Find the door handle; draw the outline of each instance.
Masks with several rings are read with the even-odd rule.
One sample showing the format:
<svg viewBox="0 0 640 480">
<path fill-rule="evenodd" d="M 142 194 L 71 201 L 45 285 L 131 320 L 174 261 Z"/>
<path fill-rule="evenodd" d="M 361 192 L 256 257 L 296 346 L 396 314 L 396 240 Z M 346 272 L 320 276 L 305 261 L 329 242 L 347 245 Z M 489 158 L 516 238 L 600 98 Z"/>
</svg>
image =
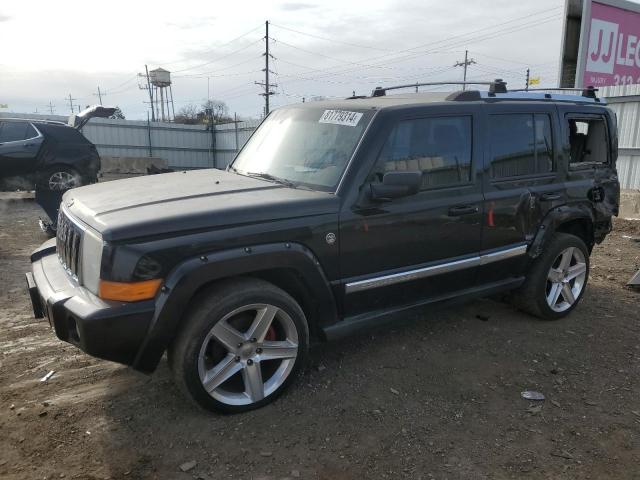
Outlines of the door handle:
<svg viewBox="0 0 640 480">
<path fill-rule="evenodd" d="M 561 194 L 556 192 L 548 192 L 550 193 L 545 193 L 540 195 L 541 200 L 546 201 L 550 201 L 557 200 L 561 199 Z"/>
<path fill-rule="evenodd" d="M 24 144 L 23 147 L 24 148 L 32 147 L 36 144 L 30 143 L 26 144 Z"/>
<path fill-rule="evenodd" d="M 477 213 L 480 209 L 476 206 L 470 205 L 461 205 L 455 206 L 450 208 L 448 212 L 448 216 L 459 216 Z"/>
</svg>

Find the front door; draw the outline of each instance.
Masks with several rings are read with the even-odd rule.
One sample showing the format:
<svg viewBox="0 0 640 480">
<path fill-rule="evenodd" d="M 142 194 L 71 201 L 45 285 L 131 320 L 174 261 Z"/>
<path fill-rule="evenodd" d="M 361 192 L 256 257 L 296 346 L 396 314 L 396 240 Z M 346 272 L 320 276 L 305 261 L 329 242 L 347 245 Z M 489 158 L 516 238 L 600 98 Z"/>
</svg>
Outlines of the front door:
<svg viewBox="0 0 640 480">
<path fill-rule="evenodd" d="M 0 177 L 4 177 L 32 173 L 35 168 L 38 152 L 43 141 L 43 137 L 29 122 L 23 121 L 5 121 L 0 123 Z"/>
<path fill-rule="evenodd" d="M 340 220 L 340 253 L 344 292 L 343 302 L 345 317 L 420 303 L 430 298 L 445 296 L 474 286 L 482 229 L 482 193 L 475 169 L 481 163 L 473 113 L 439 114 L 432 108 L 429 115 L 393 120 L 383 129 L 380 144 L 374 153 L 375 161 L 356 201 L 344 203 Z M 383 175 L 391 171 L 421 171 L 423 180 L 421 190 L 417 194 L 388 201 L 372 201 L 367 194 L 369 183 L 382 181 Z"/>
</svg>

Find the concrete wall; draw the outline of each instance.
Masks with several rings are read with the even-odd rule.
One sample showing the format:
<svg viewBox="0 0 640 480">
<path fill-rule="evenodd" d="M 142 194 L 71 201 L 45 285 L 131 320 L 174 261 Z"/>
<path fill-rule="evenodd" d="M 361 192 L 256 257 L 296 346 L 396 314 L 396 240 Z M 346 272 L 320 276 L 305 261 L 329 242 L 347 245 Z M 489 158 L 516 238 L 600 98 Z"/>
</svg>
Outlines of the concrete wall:
<svg viewBox="0 0 640 480">
<path fill-rule="evenodd" d="M 640 190 L 622 190 L 621 193 L 619 218 L 640 220 Z"/>
</svg>

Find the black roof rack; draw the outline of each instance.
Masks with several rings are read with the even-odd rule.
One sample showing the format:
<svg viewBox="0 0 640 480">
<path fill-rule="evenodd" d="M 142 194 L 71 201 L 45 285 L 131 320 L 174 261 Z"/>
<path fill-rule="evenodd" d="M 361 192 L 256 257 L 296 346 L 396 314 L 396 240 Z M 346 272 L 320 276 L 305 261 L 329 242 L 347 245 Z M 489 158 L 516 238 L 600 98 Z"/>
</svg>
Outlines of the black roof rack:
<svg viewBox="0 0 640 480">
<path fill-rule="evenodd" d="M 541 88 L 515 89 L 510 91 L 520 92 L 553 91 L 581 92 L 581 95 L 586 98 L 597 99 L 596 91 L 600 90 L 592 86 L 588 86 L 584 88 Z"/>
<path fill-rule="evenodd" d="M 489 85 L 489 94 L 502 93 L 507 93 L 506 83 L 501 79 L 497 79 L 493 81 L 449 81 L 416 83 L 387 87 L 376 87 L 372 93 L 372 97 L 376 97 L 385 96 L 387 91 L 408 88 L 416 88 L 422 86 L 454 85 Z"/>
<path fill-rule="evenodd" d="M 449 94 L 445 100 L 450 101 L 478 101 L 483 99 L 500 100 L 517 100 L 522 101 L 543 100 L 564 102 L 593 103 L 605 104 L 604 100 L 596 97 L 598 89 L 591 86 L 584 88 L 554 88 L 516 89 L 508 90 L 506 82 L 501 79 L 496 79 L 492 81 L 468 81 L 464 82 L 454 81 L 429 82 L 409 84 L 387 87 L 376 87 L 372 93 L 372 97 L 380 97 L 385 96 L 387 91 L 408 88 L 416 88 L 420 86 L 459 85 L 489 85 L 488 91 L 472 90 L 461 90 Z M 552 91 L 564 92 L 570 92 L 573 94 L 566 95 L 547 93 Z M 582 99 L 574 93 L 581 92 Z"/>
</svg>

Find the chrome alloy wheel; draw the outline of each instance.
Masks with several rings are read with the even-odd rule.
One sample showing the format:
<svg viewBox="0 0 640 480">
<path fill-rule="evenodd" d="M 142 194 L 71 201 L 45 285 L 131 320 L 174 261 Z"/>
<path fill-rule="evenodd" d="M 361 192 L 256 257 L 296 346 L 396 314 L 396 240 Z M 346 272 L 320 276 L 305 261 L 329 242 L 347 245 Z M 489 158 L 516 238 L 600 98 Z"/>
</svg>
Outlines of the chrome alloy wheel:
<svg viewBox="0 0 640 480">
<path fill-rule="evenodd" d="M 70 173 L 66 171 L 60 171 L 52 173 L 49 177 L 48 182 L 48 186 L 50 190 L 56 191 L 67 190 L 79 186 L 79 182 L 77 176 Z"/>
<path fill-rule="evenodd" d="M 198 372 L 203 387 L 215 400 L 230 405 L 248 405 L 260 401 L 278 389 L 286 380 L 294 367 L 298 352 L 298 334 L 294 321 L 283 309 L 269 304 L 253 304 L 240 307 L 226 315 L 214 325 L 205 338 L 200 349 L 198 360 Z"/>
<path fill-rule="evenodd" d="M 546 287 L 547 303 L 551 309 L 557 312 L 561 312 L 569 310 L 579 297 L 584 287 L 587 273 L 587 266 L 585 257 L 583 253 L 579 248 L 569 247 L 561 252 L 555 260 L 548 274 Z"/>
</svg>

